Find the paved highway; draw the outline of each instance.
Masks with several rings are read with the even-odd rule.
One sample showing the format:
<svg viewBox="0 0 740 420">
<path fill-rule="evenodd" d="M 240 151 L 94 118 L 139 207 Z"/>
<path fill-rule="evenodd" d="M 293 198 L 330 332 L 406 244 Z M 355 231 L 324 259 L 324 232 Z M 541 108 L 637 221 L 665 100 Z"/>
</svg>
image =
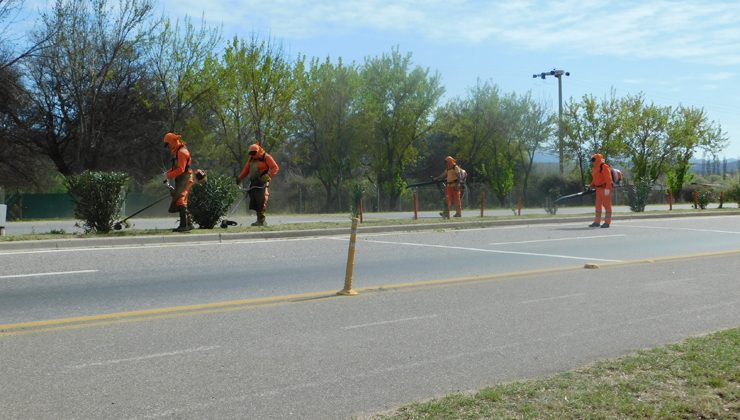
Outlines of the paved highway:
<svg viewBox="0 0 740 420">
<path fill-rule="evenodd" d="M 602 358 L 740 324 L 740 216 L 615 221 L 610 229 L 587 229 L 583 222 L 464 230 L 369 234 L 358 237 L 353 285 L 361 294 L 356 297 L 336 297 L 332 294 L 343 286 L 348 243 L 347 235 L 274 240 L 254 240 L 98 248 L 0 251 L 0 376 L 0 407 L 14 418 L 232 418 L 348 418 L 377 412 L 411 400 L 569 369 Z M 586 270 L 583 264 L 597 264 L 600 269 Z"/>
</svg>

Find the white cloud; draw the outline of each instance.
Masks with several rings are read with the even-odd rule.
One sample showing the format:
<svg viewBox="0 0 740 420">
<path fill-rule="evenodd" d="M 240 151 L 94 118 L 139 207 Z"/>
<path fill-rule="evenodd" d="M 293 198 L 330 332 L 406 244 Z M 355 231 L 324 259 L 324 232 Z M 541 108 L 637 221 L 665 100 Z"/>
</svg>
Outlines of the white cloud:
<svg viewBox="0 0 740 420">
<path fill-rule="evenodd" d="M 599 55 L 663 59 L 668 58 L 707 62 L 720 65 L 740 65 L 740 2 L 703 0 L 620 1 L 592 0 L 532 1 L 414 0 L 348 0 L 344 1 L 322 0 L 280 0 L 210 1 L 205 11 L 202 2 L 194 0 L 178 1 L 166 0 L 162 3 L 169 10 L 199 16 L 204 12 L 207 20 L 215 24 L 223 22 L 227 29 L 252 32 L 255 27 L 268 30 L 272 36 L 283 38 L 308 38 L 325 33 L 374 30 L 390 32 L 397 31 L 442 42 L 474 44 L 500 42 L 531 50 L 546 50 L 554 47 Z"/>
<path fill-rule="evenodd" d="M 718 81 L 731 79 L 735 77 L 735 73 L 729 72 L 721 72 L 717 73 L 713 73 L 704 75 L 704 79 L 710 81 Z"/>
</svg>

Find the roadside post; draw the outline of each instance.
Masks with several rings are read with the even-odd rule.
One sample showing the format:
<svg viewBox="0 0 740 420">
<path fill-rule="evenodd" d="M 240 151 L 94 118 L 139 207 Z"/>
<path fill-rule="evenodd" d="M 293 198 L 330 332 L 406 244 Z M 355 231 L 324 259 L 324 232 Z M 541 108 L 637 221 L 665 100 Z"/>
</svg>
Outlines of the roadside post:
<svg viewBox="0 0 740 420">
<path fill-rule="evenodd" d="M 417 193 L 415 190 L 413 193 L 413 202 L 414 216 L 414 220 L 417 220 L 418 218 L 418 208 L 419 210 L 418 202 L 418 198 Z"/>
<path fill-rule="evenodd" d="M 480 217 L 484 217 L 485 199 L 485 191 L 482 191 L 481 198 L 481 204 L 480 213 Z"/>
<path fill-rule="evenodd" d="M 4 236 L 5 234 L 5 229 L 7 214 L 7 205 L 4 204 L 0 204 L 0 236 Z"/>
<path fill-rule="evenodd" d="M 338 295 L 349 296 L 353 296 L 359 293 L 352 289 L 352 279 L 354 264 L 355 247 L 357 226 L 359 219 L 356 217 L 352 217 L 352 223 L 351 232 L 349 245 L 347 261 L 344 287 L 341 291 L 337 292 Z"/>
</svg>

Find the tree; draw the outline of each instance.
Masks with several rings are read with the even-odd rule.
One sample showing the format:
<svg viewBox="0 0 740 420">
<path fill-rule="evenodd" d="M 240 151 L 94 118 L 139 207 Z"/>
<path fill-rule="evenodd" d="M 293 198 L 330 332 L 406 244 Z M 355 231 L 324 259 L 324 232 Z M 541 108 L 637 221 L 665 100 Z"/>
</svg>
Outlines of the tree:
<svg viewBox="0 0 740 420">
<path fill-rule="evenodd" d="M 518 140 L 516 143 L 519 153 L 518 154 L 522 160 L 523 175 L 522 186 L 522 196 L 525 203 L 528 203 L 528 189 L 529 179 L 534 163 L 534 158 L 536 153 L 552 136 L 557 128 L 557 118 L 554 114 L 547 111 L 545 107 L 537 103 L 532 98 L 530 93 L 520 98 L 520 104 L 523 108 L 522 110 L 518 133 Z"/>
<path fill-rule="evenodd" d="M 516 95 L 501 95 L 497 86 L 479 81 L 477 85 L 469 91 L 467 98 L 454 100 L 450 102 L 438 112 L 437 119 L 440 129 L 454 136 L 457 154 L 460 158 L 469 162 L 474 172 L 474 179 L 487 183 L 492 187 L 502 206 L 506 204 L 506 199 L 514 186 L 515 166 L 522 163 L 516 142 L 524 133 L 521 127 L 525 108 L 517 100 Z"/>
<path fill-rule="evenodd" d="M 341 197 L 339 193 L 344 182 L 352 179 L 359 168 L 361 144 L 357 135 L 357 122 L 359 82 L 359 73 L 355 65 L 345 66 L 340 59 L 337 64 L 332 64 L 328 57 L 323 63 L 314 58 L 309 64 L 305 75 L 301 80 L 296 109 L 296 145 L 298 152 L 294 155 L 297 162 L 303 164 L 310 173 L 315 173 L 326 193 L 326 200 L 323 207 L 324 211 L 341 208 Z"/>
<path fill-rule="evenodd" d="M 142 106 L 148 99 L 141 93 L 151 91 L 142 60 L 141 50 L 157 23 L 148 21 L 153 6 L 150 0 L 122 0 L 115 6 L 110 6 L 107 0 L 57 0 L 51 12 L 42 14 L 42 27 L 33 34 L 34 40 L 43 40 L 43 51 L 25 62 L 34 116 L 26 125 L 38 131 L 41 141 L 31 138 L 26 139 L 37 151 L 51 158 L 60 173 L 67 176 L 89 169 L 129 169 L 131 165 L 159 154 L 158 141 L 152 142 L 150 121 L 154 119 Z"/>
<path fill-rule="evenodd" d="M 379 188 L 386 196 L 390 208 L 396 207 L 404 186 L 401 175 L 406 167 L 414 163 L 418 151 L 417 147 L 432 126 L 431 115 L 444 91 L 437 74 L 430 75 L 429 70 L 416 67 L 412 69 L 411 54 L 402 55 L 396 47 L 390 53 L 374 58 L 367 58 L 361 71 L 362 81 L 361 106 L 364 122 L 363 140 L 371 171 Z"/>
<path fill-rule="evenodd" d="M 703 109 L 681 106 L 672 111 L 667 130 L 668 136 L 675 147 L 675 153 L 666 174 L 669 186 L 674 197 L 679 197 L 681 189 L 685 183 L 691 180 L 690 161 L 699 149 L 714 156 L 727 143 L 727 137 L 719 125 L 709 120 Z"/>
<path fill-rule="evenodd" d="M 247 42 L 234 38 L 227 47 L 222 58 L 207 60 L 205 68 L 210 83 L 217 83 L 219 87 L 207 105 L 209 110 L 200 118 L 213 126 L 211 147 L 213 158 L 227 159 L 231 164 L 242 165 L 246 159 L 248 145 L 258 141 L 264 149 L 272 153 L 282 148 L 289 140 L 294 120 L 294 106 L 300 79 L 303 73 L 303 62 L 301 57 L 291 64 L 282 48 L 269 41 L 261 41 L 254 37 Z"/>
<path fill-rule="evenodd" d="M 563 122 L 565 139 L 565 152 L 568 157 L 576 162 L 582 184 L 587 184 L 587 176 L 590 172 L 590 156 L 596 153 L 602 154 L 606 158 L 620 156 L 624 149 L 619 137 L 619 133 L 622 126 L 622 103 L 616 96 L 613 89 L 608 97 L 604 97 L 600 102 L 593 95 L 584 95 L 580 102 L 571 101 L 566 104 L 563 116 Z"/>
<path fill-rule="evenodd" d="M 198 30 L 194 27 L 190 18 L 186 16 L 181 27 L 179 19 L 174 25 L 169 20 L 165 20 L 161 31 L 155 38 L 148 50 L 148 61 L 153 77 L 157 84 L 162 101 L 167 113 L 167 120 L 164 125 L 163 132 L 182 131 L 183 120 L 188 112 L 207 95 L 216 89 L 217 85 L 215 80 L 204 77 L 204 66 L 207 60 L 213 53 L 216 46 L 220 41 L 220 31 L 207 28 L 203 22 Z"/>
<path fill-rule="evenodd" d="M 667 130 L 671 113 L 671 109 L 667 107 L 660 107 L 653 104 L 647 104 L 644 95 L 629 96 L 623 100 L 623 109 L 626 116 L 623 120 L 619 134 L 619 138 L 625 147 L 626 156 L 632 164 L 631 172 L 635 180 L 644 180 L 652 185 L 663 174 L 669 161 L 674 156 L 677 145 L 676 141 L 668 135 Z"/>
</svg>

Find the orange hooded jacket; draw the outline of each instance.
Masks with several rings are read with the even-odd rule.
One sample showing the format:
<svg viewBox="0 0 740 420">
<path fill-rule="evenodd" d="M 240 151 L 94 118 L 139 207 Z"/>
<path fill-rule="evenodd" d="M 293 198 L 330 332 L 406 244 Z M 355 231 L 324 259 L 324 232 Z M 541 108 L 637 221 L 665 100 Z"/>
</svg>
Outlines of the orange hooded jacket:
<svg viewBox="0 0 740 420">
<path fill-rule="evenodd" d="M 239 180 L 246 178 L 249 174 L 251 165 L 254 160 L 257 164 L 260 175 L 267 174 L 272 178 L 278 173 L 279 167 L 271 155 L 265 152 L 265 151 L 259 144 L 252 144 L 249 148 L 250 153 L 255 150 L 256 154 L 250 156 L 241 172 L 239 176 Z"/>
<path fill-rule="evenodd" d="M 592 181 L 590 185 L 593 187 L 598 188 L 612 189 L 612 184 L 611 169 L 609 165 L 605 163 L 603 155 L 597 153 L 592 156 L 593 163 L 592 174 Z"/>
<path fill-rule="evenodd" d="M 191 159 L 190 153 L 181 138 L 181 136 L 173 133 L 167 133 L 164 137 L 164 141 L 168 146 L 173 156 L 173 163 L 171 169 L 166 172 L 166 177 L 172 179 L 186 173 L 192 174 L 192 169 L 189 167 Z"/>
</svg>

